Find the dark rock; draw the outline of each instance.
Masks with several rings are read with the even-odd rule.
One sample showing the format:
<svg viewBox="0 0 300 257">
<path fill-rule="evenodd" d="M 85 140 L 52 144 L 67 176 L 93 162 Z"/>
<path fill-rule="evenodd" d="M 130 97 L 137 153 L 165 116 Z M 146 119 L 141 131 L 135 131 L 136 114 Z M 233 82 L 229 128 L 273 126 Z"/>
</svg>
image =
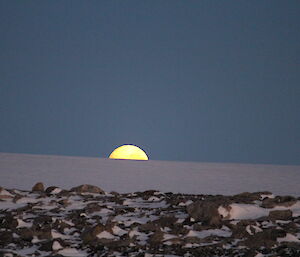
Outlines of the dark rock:
<svg viewBox="0 0 300 257">
<path fill-rule="evenodd" d="M 139 231 L 148 233 L 150 232 L 154 232 L 159 230 L 161 229 L 157 226 L 159 225 L 155 223 L 150 221 L 150 222 L 145 223 L 147 224 L 141 224 L 139 227 Z"/>
<path fill-rule="evenodd" d="M 80 193 L 89 193 L 104 194 L 105 192 L 103 190 L 96 186 L 85 184 L 81 185 L 80 186 L 71 188 L 71 190 L 69 191 Z"/>
<path fill-rule="evenodd" d="M 248 204 L 253 203 L 253 202 L 261 199 L 261 194 L 270 194 L 270 192 L 260 192 L 254 193 L 244 192 L 233 196 L 232 199 L 234 202 L 239 203 L 244 203 Z"/>
<path fill-rule="evenodd" d="M 262 202 L 261 207 L 266 208 L 273 208 L 276 206 L 280 206 L 289 207 L 295 204 L 297 200 L 294 197 L 290 196 L 277 196 L 274 198 L 265 198 Z"/>
<path fill-rule="evenodd" d="M 54 190 L 60 187 L 52 186 L 51 186 L 49 187 L 44 191 L 48 194 L 51 194 L 53 191 Z"/>
<path fill-rule="evenodd" d="M 61 199 L 63 200 L 59 200 L 58 203 L 64 207 L 66 207 L 71 204 L 69 203 L 68 199 Z"/>
<path fill-rule="evenodd" d="M 187 206 L 187 212 L 190 216 L 192 218 L 196 221 L 200 221 L 204 224 L 208 224 L 214 226 L 219 226 L 221 223 L 221 217 L 218 211 L 219 204 L 214 202 L 202 201 L 197 201 Z"/>
<path fill-rule="evenodd" d="M 152 244 L 156 245 L 162 243 L 164 235 L 165 234 L 161 231 L 156 231 L 155 233 L 150 236 L 149 241 L 150 245 L 154 245 Z"/>
<path fill-rule="evenodd" d="M 19 235 L 22 240 L 27 241 L 31 241 L 33 239 L 34 233 L 32 229 L 26 228 L 21 228 L 16 231 L 18 235 Z"/>
<path fill-rule="evenodd" d="M 56 239 L 43 241 L 40 243 L 41 245 L 39 248 L 40 251 L 49 251 L 47 252 L 52 251 L 50 252 L 55 251 L 56 251 L 60 249 L 54 250 L 53 248 L 53 244 L 55 244 L 55 242 L 58 242 L 62 247 L 63 248 L 69 245 L 65 243 L 62 239 L 58 238 Z"/>
<path fill-rule="evenodd" d="M 292 218 L 292 211 L 290 210 L 273 210 L 275 211 L 270 211 L 269 216 L 267 216 L 271 219 L 269 220 L 288 220 Z"/>
<path fill-rule="evenodd" d="M 247 239 L 245 241 L 241 242 L 241 244 L 251 248 L 258 248 L 263 247 L 270 248 L 274 246 L 277 242 L 277 238 L 280 237 L 284 237 L 286 236 L 286 232 L 284 230 L 278 229 L 268 229 L 261 232 L 259 232 L 251 236 Z"/>
<path fill-rule="evenodd" d="M 0 247 L 4 247 L 11 243 L 13 239 L 12 232 L 6 231 L 4 232 L 0 232 Z"/>
<path fill-rule="evenodd" d="M 94 240 L 95 240 L 97 235 L 105 230 L 105 226 L 100 224 L 99 224 L 95 226 L 94 227 L 85 229 L 81 235 L 81 238 L 85 244 L 90 242 Z"/>
<path fill-rule="evenodd" d="M 42 226 L 48 225 L 52 223 L 52 217 L 45 215 L 42 215 L 35 217 L 33 221 L 33 224 L 37 226 L 37 225 L 41 227 Z"/>
<path fill-rule="evenodd" d="M 32 188 L 32 191 L 35 192 L 43 192 L 44 190 L 44 184 L 41 182 L 36 183 Z"/>
<path fill-rule="evenodd" d="M 97 203 L 94 202 L 92 203 L 87 204 L 87 205 L 85 209 L 87 213 L 91 213 L 96 212 L 101 210 L 103 208 Z"/>
<path fill-rule="evenodd" d="M 0 199 L 2 199 L 13 198 L 13 197 L 9 191 L 1 187 L 0 188 Z M 7 193 L 4 192 L 7 191 Z"/>
<path fill-rule="evenodd" d="M 38 239 L 52 239 L 51 228 L 51 226 L 47 224 L 46 224 L 42 226 L 37 226 L 35 225 L 32 227 L 33 235 L 38 237 Z"/>
<path fill-rule="evenodd" d="M 178 219 L 174 216 L 163 216 L 153 222 L 162 228 L 167 227 L 171 227 L 175 224 Z"/>
</svg>

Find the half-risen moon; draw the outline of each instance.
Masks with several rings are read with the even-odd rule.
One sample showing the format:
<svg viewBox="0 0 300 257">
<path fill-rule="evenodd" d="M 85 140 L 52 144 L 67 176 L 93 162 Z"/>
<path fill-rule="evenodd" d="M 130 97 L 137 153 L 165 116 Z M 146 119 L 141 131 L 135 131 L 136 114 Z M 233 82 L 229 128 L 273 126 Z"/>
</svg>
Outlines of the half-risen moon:
<svg viewBox="0 0 300 257">
<path fill-rule="evenodd" d="M 147 160 L 149 159 L 146 153 L 140 148 L 136 146 L 132 145 L 122 145 L 114 150 L 110 155 L 109 158 L 112 159 L 119 159 L 138 160 Z"/>
</svg>

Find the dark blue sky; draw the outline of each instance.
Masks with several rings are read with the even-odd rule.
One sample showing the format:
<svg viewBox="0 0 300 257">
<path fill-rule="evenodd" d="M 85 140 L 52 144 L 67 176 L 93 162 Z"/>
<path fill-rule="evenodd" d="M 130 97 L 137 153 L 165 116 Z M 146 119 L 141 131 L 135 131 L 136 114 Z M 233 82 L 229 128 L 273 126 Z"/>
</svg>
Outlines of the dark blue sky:
<svg viewBox="0 0 300 257">
<path fill-rule="evenodd" d="M 153 1 L 6 1 L 0 0 L 0 152 L 7 152 L 89 156 L 107 157 L 114 148 L 123 144 L 135 144 L 144 149 L 151 159 L 184 161 L 300 164 L 300 1 L 179 1 L 175 0 Z"/>
</svg>

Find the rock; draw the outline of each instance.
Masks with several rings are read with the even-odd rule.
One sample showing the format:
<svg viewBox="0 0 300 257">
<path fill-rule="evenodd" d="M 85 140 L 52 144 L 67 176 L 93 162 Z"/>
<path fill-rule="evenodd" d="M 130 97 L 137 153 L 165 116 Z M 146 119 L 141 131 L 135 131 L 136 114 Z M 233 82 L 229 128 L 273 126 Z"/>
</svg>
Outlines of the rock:
<svg viewBox="0 0 300 257">
<path fill-rule="evenodd" d="M 80 186 L 71 188 L 70 192 L 71 191 L 79 193 L 89 193 L 104 194 L 105 192 L 103 190 L 96 186 L 85 184 L 81 185 Z"/>
<path fill-rule="evenodd" d="M 57 190 L 61 189 L 60 188 L 55 186 L 50 186 L 44 191 L 48 194 L 52 194 L 54 190 L 58 189 Z"/>
<path fill-rule="evenodd" d="M 34 233 L 32 229 L 26 228 L 21 228 L 17 230 L 17 234 L 19 235 L 22 240 L 27 241 L 31 241 L 33 239 Z"/>
<path fill-rule="evenodd" d="M 0 199 L 14 198 L 12 197 L 14 197 L 10 192 L 5 189 L 1 187 L 0 188 Z"/>
<path fill-rule="evenodd" d="M 262 202 L 261 207 L 266 208 L 273 208 L 276 206 L 280 206 L 289 207 L 293 205 L 297 202 L 296 198 L 295 198 L 291 196 L 277 196 L 274 198 L 265 198 Z"/>
<path fill-rule="evenodd" d="M 147 224 L 141 224 L 139 227 L 139 231 L 148 233 L 150 232 L 154 232 L 160 230 L 160 229 L 157 224 L 154 224 L 156 223 L 150 221 L 150 222 L 145 223 Z"/>
<path fill-rule="evenodd" d="M 154 221 L 154 223 L 161 227 L 161 228 L 168 227 L 172 227 L 174 223 L 178 220 L 175 216 L 163 216 L 165 217 L 160 217 L 160 218 Z"/>
<path fill-rule="evenodd" d="M 32 191 L 35 192 L 44 192 L 44 184 L 41 182 L 36 183 L 32 188 Z"/>
<path fill-rule="evenodd" d="M 241 244 L 251 248 L 258 248 L 263 247 L 270 248 L 274 246 L 277 242 L 277 238 L 280 237 L 284 237 L 286 236 L 286 232 L 284 230 L 278 229 L 268 229 L 261 232 L 257 233 L 251 236 L 243 242 L 241 242 Z"/>
<path fill-rule="evenodd" d="M 269 216 L 268 216 L 271 220 L 275 221 L 273 220 L 288 220 L 292 218 L 292 211 L 290 210 L 273 210 L 275 211 L 270 211 Z"/>
<path fill-rule="evenodd" d="M 252 203 L 261 199 L 261 195 L 271 195 L 271 192 L 265 191 L 263 192 L 258 192 L 254 193 L 244 192 L 233 196 L 232 199 L 235 203 L 244 203 L 248 204 Z"/>
<path fill-rule="evenodd" d="M 192 218 L 196 221 L 200 221 L 204 223 L 202 224 L 207 224 L 215 226 L 219 226 L 221 223 L 221 217 L 218 211 L 219 204 L 215 203 L 216 202 L 202 201 L 197 201 L 187 206 L 187 212 L 190 216 Z"/>
<path fill-rule="evenodd" d="M 156 231 L 155 233 L 150 236 L 149 241 L 150 245 L 156 245 L 162 243 L 164 235 L 165 234 L 161 231 Z"/>
<path fill-rule="evenodd" d="M 63 199 L 57 202 L 63 206 L 64 207 L 66 207 L 71 204 L 69 202 L 67 199 Z"/>
<path fill-rule="evenodd" d="M 101 210 L 103 208 L 97 203 L 93 203 L 95 202 L 87 204 L 86 208 L 85 209 L 87 213 L 91 213 L 96 212 Z"/>
<path fill-rule="evenodd" d="M 13 237 L 11 232 L 7 232 L 5 233 L 0 233 L 0 248 L 4 247 L 8 245 L 12 242 L 13 238 Z"/>
<path fill-rule="evenodd" d="M 96 239 L 98 237 L 96 237 L 97 235 L 105 230 L 105 226 L 101 225 L 103 224 L 99 224 L 95 226 L 94 227 L 85 229 L 85 231 L 81 234 L 81 238 L 85 244 L 90 242 Z"/>
<path fill-rule="evenodd" d="M 51 240 L 42 241 L 41 244 L 41 246 L 39 248 L 40 251 L 47 251 L 49 252 L 56 251 L 63 248 L 67 246 L 67 245 L 62 239 L 58 238 L 57 239 Z"/>
</svg>

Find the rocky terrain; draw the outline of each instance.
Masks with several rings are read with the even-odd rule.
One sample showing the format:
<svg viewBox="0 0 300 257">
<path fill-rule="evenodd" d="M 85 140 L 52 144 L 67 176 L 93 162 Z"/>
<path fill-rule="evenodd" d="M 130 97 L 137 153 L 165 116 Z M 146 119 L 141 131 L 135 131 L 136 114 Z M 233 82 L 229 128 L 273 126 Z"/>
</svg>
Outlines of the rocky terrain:
<svg viewBox="0 0 300 257">
<path fill-rule="evenodd" d="M 89 185 L 83 185 L 66 190 L 53 186 L 45 188 L 42 183 L 38 183 L 29 191 L 0 188 L 0 256 L 10 257 L 21 256 L 141 256 L 149 257 L 154 256 L 245 256 L 249 257 L 276 256 L 300 256 L 300 198 L 288 196 L 275 196 L 269 192 L 243 193 L 233 196 L 211 195 L 198 195 L 167 193 L 153 190 L 123 194 L 115 192 L 107 193 L 98 187 Z"/>
</svg>

